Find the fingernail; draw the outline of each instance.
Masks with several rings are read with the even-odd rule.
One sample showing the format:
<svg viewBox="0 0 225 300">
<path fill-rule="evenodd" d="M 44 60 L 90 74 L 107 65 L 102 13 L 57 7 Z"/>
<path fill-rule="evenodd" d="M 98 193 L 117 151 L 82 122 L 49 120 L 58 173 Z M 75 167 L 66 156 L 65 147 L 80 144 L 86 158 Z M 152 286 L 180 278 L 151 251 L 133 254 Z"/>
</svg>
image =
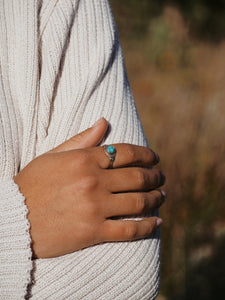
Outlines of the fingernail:
<svg viewBox="0 0 225 300">
<path fill-rule="evenodd" d="M 161 171 L 160 170 L 161 175 L 160 182 L 160 186 L 164 185 L 166 180 L 166 178 L 165 174 Z"/>
<path fill-rule="evenodd" d="M 95 127 L 99 125 L 104 118 L 100 118 L 99 120 L 94 123 L 92 127 Z"/>
<path fill-rule="evenodd" d="M 165 191 L 163 190 L 161 190 L 161 193 L 164 199 L 164 201 L 167 195 Z"/>
<path fill-rule="evenodd" d="M 162 224 L 163 220 L 161 218 L 157 218 L 155 222 L 156 223 L 156 227 L 158 227 Z"/>
</svg>

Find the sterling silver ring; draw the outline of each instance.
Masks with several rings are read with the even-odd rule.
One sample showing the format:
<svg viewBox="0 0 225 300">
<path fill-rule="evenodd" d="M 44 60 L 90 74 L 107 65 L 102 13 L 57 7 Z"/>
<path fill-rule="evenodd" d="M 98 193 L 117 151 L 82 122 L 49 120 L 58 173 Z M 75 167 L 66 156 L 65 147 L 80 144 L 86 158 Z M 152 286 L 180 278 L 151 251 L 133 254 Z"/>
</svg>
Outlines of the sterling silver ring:
<svg viewBox="0 0 225 300">
<path fill-rule="evenodd" d="M 115 160 L 116 154 L 116 150 L 114 146 L 110 145 L 104 145 L 104 151 L 106 155 L 107 155 L 110 160 L 111 164 L 110 168 L 112 168 L 113 164 L 113 163 Z"/>
</svg>

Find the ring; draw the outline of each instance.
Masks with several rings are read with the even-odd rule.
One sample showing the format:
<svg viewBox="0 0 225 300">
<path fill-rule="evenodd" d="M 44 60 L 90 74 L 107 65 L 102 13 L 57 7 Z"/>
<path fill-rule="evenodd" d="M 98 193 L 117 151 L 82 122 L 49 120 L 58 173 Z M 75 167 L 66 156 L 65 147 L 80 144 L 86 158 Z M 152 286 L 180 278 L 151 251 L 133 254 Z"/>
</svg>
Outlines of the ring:
<svg viewBox="0 0 225 300">
<path fill-rule="evenodd" d="M 109 157 L 111 164 L 110 168 L 112 168 L 113 164 L 113 163 L 115 160 L 116 155 L 116 151 L 115 147 L 114 147 L 111 145 L 104 145 L 104 150 L 105 154 Z"/>
</svg>

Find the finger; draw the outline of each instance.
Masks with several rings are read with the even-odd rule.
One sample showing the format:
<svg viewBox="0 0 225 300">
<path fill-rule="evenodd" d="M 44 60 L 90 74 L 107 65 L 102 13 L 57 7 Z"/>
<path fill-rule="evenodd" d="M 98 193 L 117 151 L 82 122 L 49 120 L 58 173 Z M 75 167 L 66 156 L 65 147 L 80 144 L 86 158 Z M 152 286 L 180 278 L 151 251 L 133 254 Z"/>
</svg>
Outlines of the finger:
<svg viewBox="0 0 225 300">
<path fill-rule="evenodd" d="M 113 241 L 128 241 L 140 239 L 148 237 L 161 225 L 162 221 L 160 218 L 154 217 L 150 217 L 138 221 L 132 220 L 110 220 L 110 219 L 105 221 L 101 232 L 102 240 L 106 242 Z"/>
<path fill-rule="evenodd" d="M 58 146 L 49 152 L 58 152 L 67 151 L 75 149 L 87 148 L 96 146 L 100 143 L 104 136 L 107 130 L 108 126 L 108 125 L 107 121 L 103 118 L 101 118 L 91 127 L 80 133 L 74 136 L 65 142 Z"/>
<path fill-rule="evenodd" d="M 104 202 L 104 207 L 106 214 L 106 218 L 117 216 L 140 216 L 147 215 L 155 209 L 162 205 L 165 200 L 166 196 L 164 191 L 158 190 L 154 190 L 147 193 L 126 193 L 112 194 L 108 202 Z"/>
<path fill-rule="evenodd" d="M 115 168 L 127 166 L 138 166 L 147 167 L 152 166 L 158 163 L 159 161 L 159 157 L 155 152 L 150 149 L 146 147 L 128 144 L 114 144 L 113 146 L 115 147 L 116 151 L 116 155 L 115 160 L 113 163 L 113 168 Z M 100 167 L 105 169 L 111 167 L 111 163 L 109 157 L 105 154 L 104 149 L 103 147 L 98 147 L 95 152 L 95 157 Z"/>
<path fill-rule="evenodd" d="M 104 170 L 102 180 L 104 182 L 105 186 L 109 191 L 113 193 L 135 191 L 147 191 L 158 188 L 164 184 L 165 180 L 165 176 L 160 170 L 156 169 L 151 169 L 135 167 L 127 168 L 114 169 Z"/>
</svg>

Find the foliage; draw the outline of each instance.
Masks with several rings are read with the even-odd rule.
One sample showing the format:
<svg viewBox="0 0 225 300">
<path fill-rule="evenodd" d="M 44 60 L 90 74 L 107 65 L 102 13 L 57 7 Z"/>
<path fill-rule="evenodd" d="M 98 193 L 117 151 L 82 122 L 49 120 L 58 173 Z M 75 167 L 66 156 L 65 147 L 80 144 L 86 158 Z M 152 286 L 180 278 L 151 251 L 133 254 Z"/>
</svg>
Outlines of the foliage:
<svg viewBox="0 0 225 300">
<path fill-rule="evenodd" d="M 191 34 L 201 40 L 208 40 L 216 42 L 221 41 L 225 36 L 225 0 L 219 0 L 214 1 L 210 0 L 191 0 L 187 1 L 179 0 L 123 0 L 124 1 L 116 0 L 111 0 L 111 3 L 115 11 L 120 12 L 117 17 L 117 21 L 119 28 L 121 28 L 123 35 L 129 38 L 138 38 L 143 36 L 145 32 L 147 23 L 155 16 L 160 15 L 165 5 L 171 5 L 179 8 L 186 21 L 190 26 Z"/>
<path fill-rule="evenodd" d="M 163 299 L 178 300 L 192 299 L 205 300 L 216 299 L 225 292 L 225 272 L 223 260 L 223 254 L 225 235 L 225 203 L 224 199 L 225 191 L 225 143 L 224 139 L 225 125 L 224 119 L 225 103 L 225 62 L 224 58 L 225 48 L 225 42 L 215 43 L 225 35 L 225 30 L 215 38 L 213 30 L 209 31 L 205 29 L 200 38 L 196 39 L 199 35 L 206 18 L 195 18 L 196 4 L 215 13 L 217 9 L 211 1 L 191 1 L 187 2 L 173 1 L 173 5 L 164 5 L 168 1 L 148 1 L 123 1 L 111 0 L 119 25 L 119 30 L 124 50 L 128 73 L 138 108 L 146 134 L 153 149 L 159 152 L 161 159 L 160 167 L 165 171 L 167 178 L 166 190 L 168 194 L 168 200 L 161 210 L 161 215 L 164 221 L 162 228 L 162 274 L 161 295 Z M 220 1 L 218 20 L 223 11 L 223 1 Z M 216 18 L 207 12 L 208 19 Z M 127 25 L 121 32 L 120 27 Z M 126 21 L 132 14 L 132 20 Z M 131 36 L 130 28 L 135 35 Z M 129 2 L 130 8 L 125 8 Z"/>
</svg>

